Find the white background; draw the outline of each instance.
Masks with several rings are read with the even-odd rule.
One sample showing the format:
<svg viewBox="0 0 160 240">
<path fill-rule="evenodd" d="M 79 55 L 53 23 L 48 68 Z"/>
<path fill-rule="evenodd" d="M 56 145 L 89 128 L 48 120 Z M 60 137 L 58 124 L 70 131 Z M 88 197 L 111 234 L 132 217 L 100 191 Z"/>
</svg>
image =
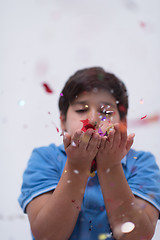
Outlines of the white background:
<svg viewBox="0 0 160 240">
<path fill-rule="evenodd" d="M 159 143 L 160 127 L 160 117 L 156 122 L 151 119 L 159 115 L 160 109 L 159 93 L 160 89 L 160 25 L 160 0 L 154 0 L 28 0 L 0 0 L 0 151 L 1 155 L 0 166 L 0 239 L 7 240 L 31 240 L 27 216 L 22 213 L 17 201 L 22 181 L 22 175 L 33 147 L 43 146 L 52 143 L 60 144 L 62 140 L 57 131 L 55 125 L 59 128 L 59 115 L 57 103 L 61 90 L 66 80 L 78 69 L 91 66 L 102 66 L 106 70 L 114 73 L 124 81 L 129 91 L 130 107 L 128 118 L 129 132 L 136 132 L 134 149 L 150 151 L 155 154 L 157 161 L 160 167 L 160 147 Z M 54 94 L 47 94 L 42 86 L 42 82 L 47 82 L 54 91 Z M 160 240 L 160 224 L 158 223 L 154 240 Z M 141 117 L 146 116 L 147 124 L 142 124 Z"/>
</svg>

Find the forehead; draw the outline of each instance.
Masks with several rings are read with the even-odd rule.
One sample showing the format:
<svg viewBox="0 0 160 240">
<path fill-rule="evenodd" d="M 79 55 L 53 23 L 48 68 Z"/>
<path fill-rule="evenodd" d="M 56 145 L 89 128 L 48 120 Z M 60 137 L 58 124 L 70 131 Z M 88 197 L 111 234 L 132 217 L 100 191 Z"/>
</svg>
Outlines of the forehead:
<svg viewBox="0 0 160 240">
<path fill-rule="evenodd" d="M 76 97 L 72 103 L 71 105 L 84 104 L 98 104 L 102 103 L 103 104 L 116 106 L 116 100 L 108 91 L 104 90 L 97 90 L 97 92 L 92 92 L 94 91 L 88 92 L 83 92 L 77 96 Z"/>
</svg>

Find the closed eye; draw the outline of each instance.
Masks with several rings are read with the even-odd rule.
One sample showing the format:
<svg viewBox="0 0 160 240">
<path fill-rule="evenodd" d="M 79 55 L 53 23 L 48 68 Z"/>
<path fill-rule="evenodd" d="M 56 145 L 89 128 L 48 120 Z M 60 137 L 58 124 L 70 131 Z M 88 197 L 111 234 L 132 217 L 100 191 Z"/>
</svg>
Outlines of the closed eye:
<svg viewBox="0 0 160 240">
<path fill-rule="evenodd" d="M 78 113 L 88 112 L 87 111 L 87 109 L 80 109 L 78 110 L 74 110 Z"/>
<path fill-rule="evenodd" d="M 104 111 L 104 110 L 99 113 L 107 115 L 111 115 L 115 112 L 114 111 L 110 111 L 108 110 Z"/>
</svg>

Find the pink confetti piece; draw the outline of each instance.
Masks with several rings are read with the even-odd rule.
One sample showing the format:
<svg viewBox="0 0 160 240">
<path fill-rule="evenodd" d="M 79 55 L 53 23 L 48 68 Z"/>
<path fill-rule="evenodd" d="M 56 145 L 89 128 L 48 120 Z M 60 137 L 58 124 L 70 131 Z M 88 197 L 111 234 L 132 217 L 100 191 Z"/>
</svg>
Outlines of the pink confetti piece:
<svg viewBox="0 0 160 240">
<path fill-rule="evenodd" d="M 60 93 L 60 96 L 64 96 L 63 93 Z"/>
<path fill-rule="evenodd" d="M 144 28 L 146 27 L 146 23 L 142 21 L 141 20 L 140 25 L 143 29 Z"/>
<path fill-rule="evenodd" d="M 53 91 L 47 83 L 42 83 L 43 86 L 46 92 L 50 94 L 54 92 Z"/>
<path fill-rule="evenodd" d="M 147 116 L 146 114 L 145 116 L 141 117 L 141 120 L 145 119 Z"/>
</svg>

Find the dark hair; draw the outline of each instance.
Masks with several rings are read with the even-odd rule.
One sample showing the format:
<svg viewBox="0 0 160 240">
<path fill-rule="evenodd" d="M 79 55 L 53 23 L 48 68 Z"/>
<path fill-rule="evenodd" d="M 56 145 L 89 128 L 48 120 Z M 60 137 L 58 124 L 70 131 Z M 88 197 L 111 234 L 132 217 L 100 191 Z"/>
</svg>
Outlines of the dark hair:
<svg viewBox="0 0 160 240">
<path fill-rule="evenodd" d="M 120 116 L 121 120 L 125 118 L 127 114 L 128 108 L 128 97 L 127 90 L 124 83 L 113 74 L 111 73 L 105 72 L 104 68 L 98 67 L 93 67 L 89 68 L 86 68 L 78 71 L 68 79 L 60 95 L 59 102 L 59 109 L 64 116 L 66 117 L 66 115 L 69 105 L 74 101 L 76 96 L 85 91 L 89 92 L 98 89 L 103 89 L 107 91 L 115 98 Z"/>
</svg>

